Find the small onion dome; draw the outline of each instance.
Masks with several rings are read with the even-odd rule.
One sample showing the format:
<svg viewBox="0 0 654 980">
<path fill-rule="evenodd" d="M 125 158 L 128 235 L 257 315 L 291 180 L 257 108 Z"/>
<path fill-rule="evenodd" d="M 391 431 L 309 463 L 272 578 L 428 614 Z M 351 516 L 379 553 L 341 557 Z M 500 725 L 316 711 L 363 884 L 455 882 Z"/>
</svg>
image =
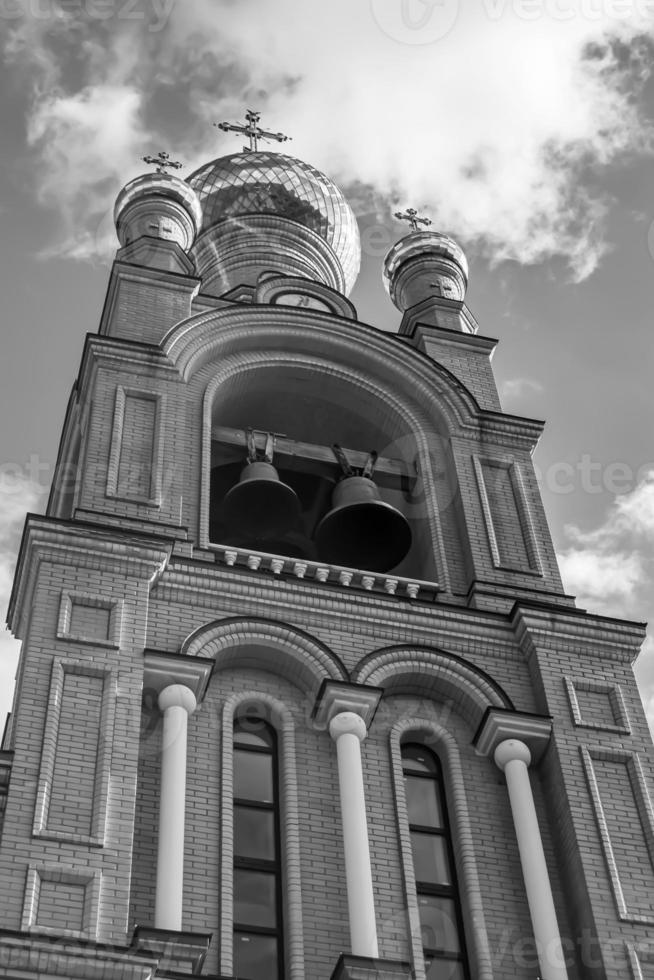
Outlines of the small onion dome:
<svg viewBox="0 0 654 980">
<path fill-rule="evenodd" d="M 441 297 L 460 301 L 464 301 L 468 280 L 468 265 L 464 252 L 456 242 L 447 235 L 433 231 L 426 230 L 412 232 L 393 245 L 384 259 L 384 282 L 394 304 L 402 313 L 426 299 Z"/>
<path fill-rule="evenodd" d="M 140 176 L 126 184 L 117 197 L 114 209 L 114 220 L 119 241 L 123 247 L 145 236 L 176 242 L 186 253 L 193 244 L 202 221 L 202 209 L 196 193 L 185 181 L 167 173 L 156 172 Z"/>
<path fill-rule="evenodd" d="M 226 289 L 239 283 L 256 281 L 261 272 L 271 271 L 313 279 L 346 294 L 351 290 L 358 274 L 360 262 L 360 242 L 356 218 L 339 188 L 326 176 L 308 164 L 284 154 L 264 151 L 245 151 L 216 159 L 202 166 L 187 179 L 199 196 L 203 213 L 202 230 L 194 249 L 195 262 L 204 284 Z"/>
</svg>

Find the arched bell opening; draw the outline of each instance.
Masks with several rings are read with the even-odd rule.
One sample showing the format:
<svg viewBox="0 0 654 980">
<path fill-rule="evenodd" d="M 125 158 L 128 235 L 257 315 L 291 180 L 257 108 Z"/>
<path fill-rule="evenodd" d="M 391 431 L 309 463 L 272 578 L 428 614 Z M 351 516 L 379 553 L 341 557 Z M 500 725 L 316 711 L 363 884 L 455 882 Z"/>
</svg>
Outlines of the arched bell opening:
<svg viewBox="0 0 654 980">
<path fill-rule="evenodd" d="M 209 508 L 209 542 L 375 571 L 438 580 L 440 560 L 436 554 L 440 547 L 431 471 L 437 453 L 436 467 L 446 467 L 444 439 L 428 434 L 389 393 L 342 371 L 322 370 L 313 363 L 279 362 L 278 354 L 273 363 L 248 366 L 219 386 L 213 399 Z M 274 502 L 286 496 L 288 490 L 297 498 L 297 519 L 280 527 L 273 518 L 266 527 L 266 515 L 275 511 Z M 256 484 L 258 464 L 269 464 L 267 476 Z M 346 471 L 334 450 L 335 444 L 341 447 L 346 461 Z M 373 450 L 376 454 L 372 473 L 366 473 Z M 368 535 L 366 547 L 356 538 L 358 534 Z M 344 492 L 348 481 L 355 495 Z"/>
</svg>

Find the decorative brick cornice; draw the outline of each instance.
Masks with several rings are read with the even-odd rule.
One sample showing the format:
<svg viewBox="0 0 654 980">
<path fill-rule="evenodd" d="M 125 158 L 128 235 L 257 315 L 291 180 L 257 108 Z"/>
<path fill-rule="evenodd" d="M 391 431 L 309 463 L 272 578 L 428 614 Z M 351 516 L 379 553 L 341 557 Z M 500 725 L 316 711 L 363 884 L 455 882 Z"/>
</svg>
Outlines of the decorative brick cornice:
<svg viewBox="0 0 654 980">
<path fill-rule="evenodd" d="M 65 980 L 151 980 L 157 964 L 155 959 L 134 955 L 122 948 L 66 940 L 61 938 L 41 939 L 33 935 L 3 932 L 0 935 L 0 977 L 11 977 L 19 975 L 61 977 Z"/>
<path fill-rule="evenodd" d="M 114 263 L 110 276 L 99 328 L 100 334 L 105 334 L 110 327 L 117 294 L 121 281 L 131 281 L 141 286 L 148 285 L 155 285 L 163 289 L 172 290 L 176 293 L 185 292 L 189 293 L 191 299 L 196 296 L 200 287 L 200 279 L 181 272 L 135 266 L 117 259 Z M 178 254 L 182 263 L 188 262 L 189 270 L 193 267 L 189 260 L 180 249 Z"/>
<path fill-rule="evenodd" d="M 407 599 L 418 599 L 432 601 L 443 591 L 438 582 L 369 571 L 304 559 L 290 558 L 238 547 L 210 545 L 210 550 L 215 556 L 216 562 L 231 568 L 265 572 L 277 577 L 292 578 L 324 586 L 335 587 L 354 592 L 359 590 Z"/>
<path fill-rule="evenodd" d="M 632 663 L 637 657 L 646 634 L 646 624 L 605 617 L 572 608 L 565 609 L 553 604 L 521 602 L 514 605 L 510 616 L 515 635 L 527 659 L 552 650 L 560 650 L 565 647 L 572 648 L 578 654 L 585 648 L 594 654 L 609 659 Z"/>
<path fill-rule="evenodd" d="M 400 327 L 399 335 L 413 338 L 418 331 L 427 338 L 436 338 L 454 346 L 491 356 L 500 341 L 477 333 L 477 322 L 465 303 L 440 297 L 436 302 L 432 299 L 424 300 L 404 313 Z M 420 317 L 423 310 L 428 314 L 433 305 L 437 308 L 459 314 L 471 328 L 469 332 L 464 332 L 421 320 Z"/>
<path fill-rule="evenodd" d="M 80 393 L 88 388 L 98 364 L 120 366 L 129 365 L 131 373 L 141 373 L 147 369 L 149 376 L 159 376 L 168 378 L 172 375 L 175 380 L 179 380 L 179 373 L 167 357 L 157 345 L 117 337 L 89 334 L 86 338 L 78 379 Z"/>
<path fill-rule="evenodd" d="M 434 328 L 437 332 L 454 333 L 461 336 L 463 331 L 455 331 L 422 322 L 420 317 L 428 315 L 433 308 L 451 314 L 457 314 L 465 325 L 467 331 L 463 336 L 470 338 L 475 337 L 486 340 L 478 334 L 478 322 L 465 302 L 441 296 L 442 297 L 429 297 L 419 302 L 404 312 L 400 326 L 400 335 L 413 337 L 418 329 L 425 328 L 430 331 Z M 494 347 L 499 341 L 492 341 Z"/>
<path fill-rule="evenodd" d="M 174 555 L 157 582 L 152 598 L 157 601 L 185 602 L 191 595 L 207 620 L 212 620 L 218 603 L 223 617 L 241 617 L 246 597 L 254 618 L 278 621 L 281 608 L 286 620 L 305 623 L 307 631 L 322 627 L 329 629 L 338 621 L 339 628 L 359 632 L 362 622 L 376 632 L 381 643 L 396 643 L 399 635 L 406 639 L 406 645 L 440 646 L 467 654 L 471 643 L 497 658 L 512 660 L 521 658 L 506 614 L 492 610 L 478 610 L 454 603 L 436 602 L 427 595 L 423 602 L 420 592 L 416 602 L 385 594 L 309 580 L 281 577 L 262 567 L 257 570 L 227 568 L 215 564 L 206 552 L 195 552 L 206 560 L 187 560 Z"/>
<path fill-rule="evenodd" d="M 130 575 L 146 581 L 152 587 L 168 562 L 172 548 L 172 542 L 135 535 L 111 533 L 106 530 L 77 525 L 71 521 L 28 514 L 20 548 L 16 572 L 7 615 L 7 623 L 17 637 L 21 638 L 23 609 L 30 608 L 31 598 L 41 562 L 47 560 L 70 564 L 79 569 L 120 568 Z"/>
</svg>

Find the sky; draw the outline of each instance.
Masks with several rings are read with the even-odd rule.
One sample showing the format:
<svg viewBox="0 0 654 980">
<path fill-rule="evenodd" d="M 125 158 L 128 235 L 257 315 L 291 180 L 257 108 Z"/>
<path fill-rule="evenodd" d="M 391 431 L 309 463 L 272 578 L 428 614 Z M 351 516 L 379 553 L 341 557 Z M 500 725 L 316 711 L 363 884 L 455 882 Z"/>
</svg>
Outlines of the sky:
<svg viewBox="0 0 654 980">
<path fill-rule="evenodd" d="M 404 233 L 392 212 L 413 205 L 463 246 L 470 262 L 469 304 L 484 335 L 499 338 L 494 366 L 505 411 L 548 421 L 534 459 L 566 587 L 589 611 L 641 621 L 654 619 L 654 466 L 651 315 L 654 297 L 654 0 L 257 0 L 0 0 L 0 282 L 3 316 L 0 374 L 0 606 L 6 605 L 25 511 L 44 511 L 68 395 L 78 369 L 84 335 L 97 329 L 116 241 L 112 217 L 113 202 L 124 183 L 145 170 L 142 155 L 165 150 L 184 163 L 183 175 L 211 158 L 239 150 L 243 141 L 214 129 L 214 122 L 242 120 L 246 107 L 260 110 L 265 128 L 292 136 L 283 149 L 328 173 L 345 191 L 361 226 L 363 257 L 362 272 L 352 295 L 361 320 L 394 331 L 400 319 L 381 286 L 381 266 L 386 249 Z M 0 722 L 9 705 L 18 644 L 6 633 L 0 635 Z M 654 632 L 648 638 L 635 669 L 650 721 L 654 725 Z"/>
</svg>

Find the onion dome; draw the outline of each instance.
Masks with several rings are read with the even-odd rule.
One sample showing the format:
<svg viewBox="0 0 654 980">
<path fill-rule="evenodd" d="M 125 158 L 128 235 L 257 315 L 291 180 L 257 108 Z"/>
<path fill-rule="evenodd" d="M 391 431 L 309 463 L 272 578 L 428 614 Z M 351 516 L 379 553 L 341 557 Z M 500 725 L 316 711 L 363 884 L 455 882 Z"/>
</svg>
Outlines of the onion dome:
<svg viewBox="0 0 654 980">
<path fill-rule="evenodd" d="M 240 152 L 216 159 L 199 168 L 187 180 L 200 199 L 203 217 L 201 233 L 193 249 L 193 256 L 205 291 L 220 294 L 241 283 L 254 284 L 262 273 L 271 271 L 316 280 L 347 294 L 354 285 L 360 264 L 360 243 L 356 219 L 341 191 L 329 178 L 308 164 L 283 154 L 256 150 Z"/>
<path fill-rule="evenodd" d="M 425 299 L 441 297 L 462 302 L 465 297 L 468 280 L 468 265 L 464 252 L 456 242 L 448 236 L 438 232 L 425 230 L 412 232 L 393 245 L 384 259 L 384 282 L 396 307 L 403 313 Z"/>
<path fill-rule="evenodd" d="M 161 172 L 155 172 L 138 177 L 126 184 L 119 194 L 114 207 L 114 220 L 120 244 L 124 247 L 144 236 L 175 242 L 186 252 L 190 249 L 199 230 L 202 218 L 201 205 L 195 192 L 183 179 Z"/>
</svg>

